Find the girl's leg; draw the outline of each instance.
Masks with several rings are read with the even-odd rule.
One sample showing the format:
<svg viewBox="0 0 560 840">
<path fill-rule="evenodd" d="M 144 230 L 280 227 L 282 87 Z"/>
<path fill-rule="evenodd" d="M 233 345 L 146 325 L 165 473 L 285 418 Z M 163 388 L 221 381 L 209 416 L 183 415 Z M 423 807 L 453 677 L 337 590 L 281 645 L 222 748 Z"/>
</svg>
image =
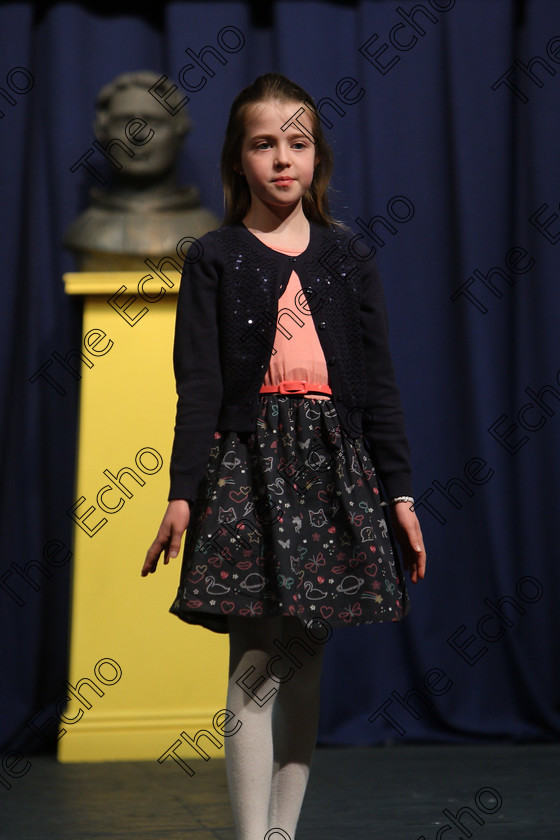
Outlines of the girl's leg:
<svg viewBox="0 0 560 840">
<path fill-rule="evenodd" d="M 294 840 L 296 827 L 307 784 L 317 733 L 321 668 L 323 657 L 323 638 L 319 627 L 309 635 L 296 617 L 261 619 L 230 617 L 228 624 L 230 639 L 230 660 L 227 707 L 243 724 L 235 735 L 225 739 L 226 772 L 238 840 L 263 840 L 270 829 L 281 829 L 290 840 Z M 273 833 L 270 840 L 278 840 Z"/>
<path fill-rule="evenodd" d="M 303 624 L 296 617 L 282 617 L 282 659 L 274 662 L 271 667 L 274 674 L 284 680 L 279 687 L 272 714 L 274 759 L 269 814 L 269 828 L 280 828 L 293 840 L 307 784 L 316 741 L 319 715 L 320 683 L 324 646 L 321 642 L 320 628 L 310 627 L 315 636 L 306 633 Z M 273 834 L 270 840 L 277 840 Z M 276 646 L 276 654 L 281 651 Z"/>
<path fill-rule="evenodd" d="M 273 767 L 272 713 L 278 693 L 279 683 L 267 675 L 267 664 L 277 651 L 273 640 L 282 638 L 281 618 L 252 618 L 230 617 L 228 623 L 230 648 L 227 708 L 242 722 L 242 726 L 234 735 L 225 738 L 225 752 L 226 770 L 237 840 L 263 840 L 269 828 L 269 807 Z"/>
</svg>

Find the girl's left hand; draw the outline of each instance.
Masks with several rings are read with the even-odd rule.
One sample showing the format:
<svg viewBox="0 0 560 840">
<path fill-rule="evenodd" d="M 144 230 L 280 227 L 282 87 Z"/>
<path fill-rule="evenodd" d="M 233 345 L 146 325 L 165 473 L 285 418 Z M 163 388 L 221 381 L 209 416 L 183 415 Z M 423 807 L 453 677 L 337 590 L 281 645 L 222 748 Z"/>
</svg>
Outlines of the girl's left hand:
<svg viewBox="0 0 560 840">
<path fill-rule="evenodd" d="M 416 583 L 425 576 L 426 554 L 419 522 L 415 513 L 411 508 L 410 502 L 398 502 L 390 507 L 390 515 L 396 537 L 402 552 L 404 566 L 409 572 L 412 583 Z"/>
</svg>

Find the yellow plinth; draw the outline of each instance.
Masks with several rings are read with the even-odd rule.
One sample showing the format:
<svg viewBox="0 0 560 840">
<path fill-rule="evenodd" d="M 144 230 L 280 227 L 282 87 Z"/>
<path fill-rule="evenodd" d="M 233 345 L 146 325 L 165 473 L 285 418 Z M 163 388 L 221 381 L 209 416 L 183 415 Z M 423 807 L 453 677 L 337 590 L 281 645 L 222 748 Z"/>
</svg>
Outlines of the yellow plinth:
<svg viewBox="0 0 560 840">
<path fill-rule="evenodd" d="M 167 504 L 169 468 L 176 400 L 172 368 L 172 349 L 176 300 L 180 277 L 177 272 L 166 272 L 170 285 L 151 280 L 140 287 L 148 302 L 137 293 L 142 272 L 66 273 L 66 293 L 85 295 L 84 305 L 79 436 L 76 485 L 70 514 L 75 521 L 68 705 L 59 707 L 63 715 L 59 728 L 58 755 L 59 761 L 156 760 L 178 741 L 183 730 L 190 736 L 205 728 L 223 743 L 212 725 L 213 717 L 226 706 L 227 637 L 186 624 L 168 612 L 178 585 L 181 555 L 145 579 L 139 573 L 148 547 L 153 540 Z M 221 756 L 224 752 L 205 737 L 202 742 L 210 756 Z M 199 755 L 183 742 L 177 753 L 186 760 Z"/>
</svg>

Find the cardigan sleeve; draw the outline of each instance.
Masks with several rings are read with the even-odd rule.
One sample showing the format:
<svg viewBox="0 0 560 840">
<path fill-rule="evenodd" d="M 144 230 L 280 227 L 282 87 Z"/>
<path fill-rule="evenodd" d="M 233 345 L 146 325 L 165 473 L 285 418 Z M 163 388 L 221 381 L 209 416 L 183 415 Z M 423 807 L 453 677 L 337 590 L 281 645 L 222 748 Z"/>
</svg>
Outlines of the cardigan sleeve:
<svg viewBox="0 0 560 840">
<path fill-rule="evenodd" d="M 360 308 L 360 321 L 366 368 L 367 388 L 367 402 L 363 415 L 364 436 L 378 473 L 389 496 L 412 495 L 412 486 L 409 445 L 405 430 L 404 415 L 390 351 L 388 319 L 384 293 L 375 260 L 371 259 L 362 265 L 362 296 Z"/>
<path fill-rule="evenodd" d="M 170 490 L 168 499 L 194 499 L 210 453 L 222 398 L 222 377 L 220 359 L 218 320 L 218 295 L 220 275 L 220 266 L 210 234 L 200 239 L 197 247 L 203 246 L 204 254 L 200 261 L 189 263 L 189 251 L 186 256 L 178 296 L 174 338 L 173 361 L 178 400 L 170 467 Z"/>
</svg>

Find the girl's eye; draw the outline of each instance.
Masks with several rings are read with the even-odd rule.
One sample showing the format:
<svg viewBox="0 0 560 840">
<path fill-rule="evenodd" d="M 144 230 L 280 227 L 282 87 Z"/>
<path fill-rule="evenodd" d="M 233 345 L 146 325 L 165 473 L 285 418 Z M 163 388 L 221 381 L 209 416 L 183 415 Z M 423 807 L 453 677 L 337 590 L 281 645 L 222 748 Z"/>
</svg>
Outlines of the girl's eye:
<svg viewBox="0 0 560 840">
<path fill-rule="evenodd" d="M 270 145 L 267 141 L 262 141 L 258 143 L 256 147 L 257 149 L 261 149 L 267 147 L 271 146 Z"/>
<path fill-rule="evenodd" d="M 302 141 L 298 141 L 293 144 L 293 147 L 299 150 L 300 149 L 302 149 L 306 148 L 306 144 Z"/>
</svg>

